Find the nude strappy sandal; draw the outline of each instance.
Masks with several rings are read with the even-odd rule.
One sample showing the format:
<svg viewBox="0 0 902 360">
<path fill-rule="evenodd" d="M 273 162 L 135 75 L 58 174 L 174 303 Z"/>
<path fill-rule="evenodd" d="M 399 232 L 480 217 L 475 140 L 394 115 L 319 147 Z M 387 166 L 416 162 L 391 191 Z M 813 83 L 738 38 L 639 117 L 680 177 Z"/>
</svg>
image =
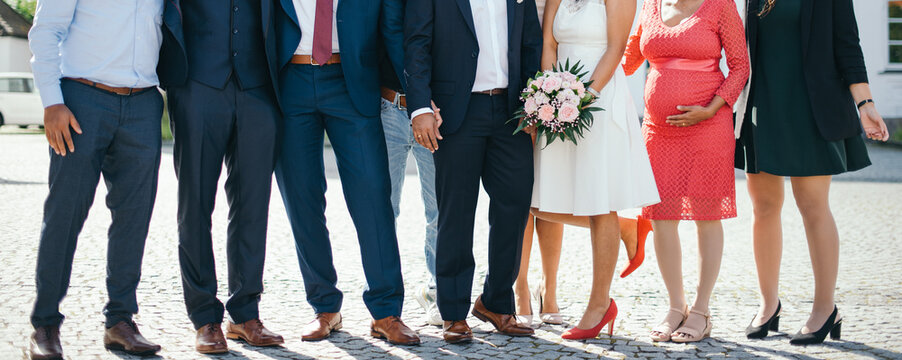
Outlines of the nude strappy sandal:
<svg viewBox="0 0 902 360">
<path fill-rule="evenodd" d="M 653 328 L 650 334 L 651 339 L 656 342 L 665 342 L 671 340 L 671 336 L 674 331 L 674 327 L 678 328 L 683 325 L 687 317 L 688 305 L 681 309 L 671 308 L 668 312 L 661 324 Z M 677 325 L 673 326 L 667 321 L 672 313 L 678 314 L 681 320 Z"/>
<path fill-rule="evenodd" d="M 702 313 L 693 309 L 690 313 L 702 316 L 705 318 L 705 327 L 703 330 L 699 330 L 687 327 L 685 325 L 677 329 L 671 336 L 671 341 L 678 343 L 698 342 L 710 336 L 713 326 L 713 325 L 710 319 L 710 310 L 706 313 Z"/>
</svg>

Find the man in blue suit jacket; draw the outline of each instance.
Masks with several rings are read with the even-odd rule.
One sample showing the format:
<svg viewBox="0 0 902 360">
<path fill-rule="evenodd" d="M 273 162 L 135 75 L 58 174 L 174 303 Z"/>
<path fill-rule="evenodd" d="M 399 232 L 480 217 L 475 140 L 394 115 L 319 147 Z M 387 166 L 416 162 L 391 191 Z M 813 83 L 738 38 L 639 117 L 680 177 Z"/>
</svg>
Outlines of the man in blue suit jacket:
<svg viewBox="0 0 902 360">
<path fill-rule="evenodd" d="M 404 291 L 392 208 L 386 148 L 380 117 L 379 45 L 391 47 L 392 63 L 398 74 L 402 72 L 402 26 L 403 4 L 401 0 L 281 0 L 276 23 L 280 92 L 285 119 L 276 174 L 292 227 L 308 301 L 316 311 L 316 318 L 304 331 L 303 340 L 322 340 L 341 326 L 342 293 L 336 287 L 337 276 L 332 260 L 331 246 L 324 213 L 326 181 L 323 164 L 324 130 L 336 154 L 342 186 L 349 211 L 357 230 L 364 270 L 368 285 L 362 296 L 373 318 L 371 334 L 395 344 L 411 345 L 420 343 L 419 337 L 400 320 Z"/>
<path fill-rule="evenodd" d="M 243 340 L 254 346 L 271 346 L 283 343 L 282 337 L 268 331 L 259 320 L 258 305 L 263 288 L 262 283 L 269 204 L 280 114 L 277 102 L 276 83 L 276 51 L 273 0 L 167 0 L 164 11 L 163 42 L 158 70 L 162 86 L 167 90 L 171 123 L 175 142 L 173 153 L 178 185 L 179 258 L 188 315 L 197 331 L 196 350 L 202 353 L 223 353 L 228 351 L 221 325 L 225 309 L 233 320 L 227 326 L 227 337 Z M 230 207 L 227 243 L 229 299 L 225 306 L 217 299 L 217 285 L 211 235 L 211 217 L 223 160 L 229 169 L 225 188 Z"/>
<path fill-rule="evenodd" d="M 472 333 L 466 321 L 475 266 L 472 250 L 474 219 L 478 196 L 480 179 L 491 200 L 489 210 L 489 269 L 481 296 L 477 299 L 472 312 L 479 319 L 490 322 L 501 333 L 514 336 L 527 336 L 533 333 L 532 329 L 515 321 L 513 286 L 518 270 L 523 233 L 529 211 L 533 179 L 533 162 L 531 140 L 526 133 L 513 134 L 517 124 L 509 121 L 519 103 L 518 96 L 526 82 L 539 68 L 542 37 L 534 0 L 410 0 L 407 5 L 405 29 L 408 108 L 413 119 L 414 135 L 421 145 L 433 151 L 436 171 L 436 192 L 439 211 L 436 257 L 437 303 L 444 322 L 444 339 L 449 342 L 470 341 Z M 443 125 L 439 126 L 431 112 L 430 99 L 442 110 Z"/>
</svg>

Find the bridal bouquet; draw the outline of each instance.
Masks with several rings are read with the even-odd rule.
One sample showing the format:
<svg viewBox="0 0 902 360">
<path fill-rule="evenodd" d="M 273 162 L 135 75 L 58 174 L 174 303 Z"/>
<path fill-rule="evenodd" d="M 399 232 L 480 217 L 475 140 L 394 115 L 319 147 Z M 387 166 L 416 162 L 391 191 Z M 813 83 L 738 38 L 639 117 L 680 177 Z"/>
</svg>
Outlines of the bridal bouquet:
<svg viewBox="0 0 902 360">
<path fill-rule="evenodd" d="M 516 113 L 512 121 L 521 121 L 515 133 L 521 131 L 530 126 L 536 126 L 537 138 L 545 136 L 546 146 L 558 139 L 562 141 L 568 140 L 576 144 L 583 134 L 593 124 L 593 111 L 599 111 L 603 109 L 596 107 L 591 107 L 596 97 L 587 90 L 592 81 L 585 82 L 582 80 L 587 74 L 579 63 L 571 65 L 568 60 L 563 66 L 559 64 L 550 71 L 538 72 L 533 78 L 529 80 L 527 86 L 521 93 L 520 99 L 525 103 Z"/>
</svg>

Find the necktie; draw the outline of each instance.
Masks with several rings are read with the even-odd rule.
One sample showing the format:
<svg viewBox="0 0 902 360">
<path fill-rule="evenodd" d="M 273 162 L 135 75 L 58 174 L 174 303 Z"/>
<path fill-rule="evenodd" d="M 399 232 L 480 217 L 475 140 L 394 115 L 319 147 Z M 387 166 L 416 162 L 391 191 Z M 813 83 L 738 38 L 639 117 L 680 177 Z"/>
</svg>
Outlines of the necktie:
<svg viewBox="0 0 902 360">
<path fill-rule="evenodd" d="M 331 58 L 332 52 L 333 0 L 316 0 L 313 46 L 312 55 L 317 64 L 325 64 Z"/>
</svg>

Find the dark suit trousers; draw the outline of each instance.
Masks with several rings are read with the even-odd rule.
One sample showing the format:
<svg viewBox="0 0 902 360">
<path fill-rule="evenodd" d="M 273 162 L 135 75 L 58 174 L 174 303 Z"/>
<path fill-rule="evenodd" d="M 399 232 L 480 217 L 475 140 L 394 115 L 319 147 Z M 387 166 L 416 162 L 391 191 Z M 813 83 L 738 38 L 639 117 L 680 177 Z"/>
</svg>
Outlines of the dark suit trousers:
<svg viewBox="0 0 902 360">
<path fill-rule="evenodd" d="M 224 159 L 228 174 L 225 189 L 229 205 L 229 217 L 226 245 L 228 264 L 228 300 L 225 307 L 234 322 L 241 323 L 258 318 L 258 304 L 263 287 L 262 281 L 269 205 L 276 146 L 276 137 L 280 116 L 272 90 L 265 86 L 242 90 L 233 77 L 222 90 L 189 80 L 184 86 L 169 88 L 169 107 L 174 138 L 174 162 L 178 182 L 178 205 L 179 257 L 187 312 L 196 329 L 210 323 L 220 323 L 223 319 L 223 305 L 217 298 L 217 286 L 211 230 L 211 220 L 218 183 Z"/>
<path fill-rule="evenodd" d="M 296 249 L 308 301 L 317 313 L 340 311 L 343 295 L 336 287 L 337 279 L 324 212 L 326 184 L 323 160 L 324 130 L 328 135 L 336 156 L 339 173 L 347 206 L 357 231 L 364 273 L 368 285 L 363 294 L 364 301 L 374 319 L 401 315 L 404 292 L 392 205 L 386 146 L 378 110 L 373 116 L 362 115 L 353 107 L 341 65 L 314 66 L 310 65 L 289 65 L 282 72 L 280 81 L 285 115 L 285 122 L 276 174 L 296 242 Z M 379 96 L 376 88 L 372 96 Z"/>
<path fill-rule="evenodd" d="M 159 124 L 163 107 L 162 97 L 156 89 L 128 96 L 121 96 L 69 80 L 62 80 L 61 85 L 66 105 L 72 112 L 83 130 L 81 135 L 71 132 L 76 151 L 63 157 L 50 150 L 49 193 L 44 205 L 43 223 L 37 259 L 36 280 L 37 295 L 30 321 L 36 327 L 59 325 L 64 317 L 59 311 L 59 303 L 65 297 L 69 284 L 77 239 L 95 197 L 95 192 L 102 174 L 108 190 L 106 203 L 113 217 L 108 233 L 107 266 L 106 282 L 109 300 L 104 309 L 107 327 L 111 327 L 121 321 L 130 319 L 138 310 L 135 292 L 140 279 L 143 253 L 156 194 L 161 147 L 161 129 Z"/>
<path fill-rule="evenodd" d="M 480 180 L 490 198 L 489 215 L 488 273 L 483 286 L 482 300 L 489 311 L 505 314 L 514 314 L 514 296 L 512 287 L 518 273 L 523 233 L 529 211 L 533 181 L 533 151 L 530 136 L 524 133 L 512 134 L 516 128 L 516 122 L 507 123 L 509 117 L 506 96 L 493 96 L 473 94 L 470 100 L 466 115 L 460 129 L 452 134 L 445 134 L 434 156 L 436 171 L 436 191 L 439 210 L 436 262 L 437 303 L 443 319 L 449 321 L 466 319 L 470 304 L 475 265 L 473 253 L 473 234 Z"/>
</svg>

